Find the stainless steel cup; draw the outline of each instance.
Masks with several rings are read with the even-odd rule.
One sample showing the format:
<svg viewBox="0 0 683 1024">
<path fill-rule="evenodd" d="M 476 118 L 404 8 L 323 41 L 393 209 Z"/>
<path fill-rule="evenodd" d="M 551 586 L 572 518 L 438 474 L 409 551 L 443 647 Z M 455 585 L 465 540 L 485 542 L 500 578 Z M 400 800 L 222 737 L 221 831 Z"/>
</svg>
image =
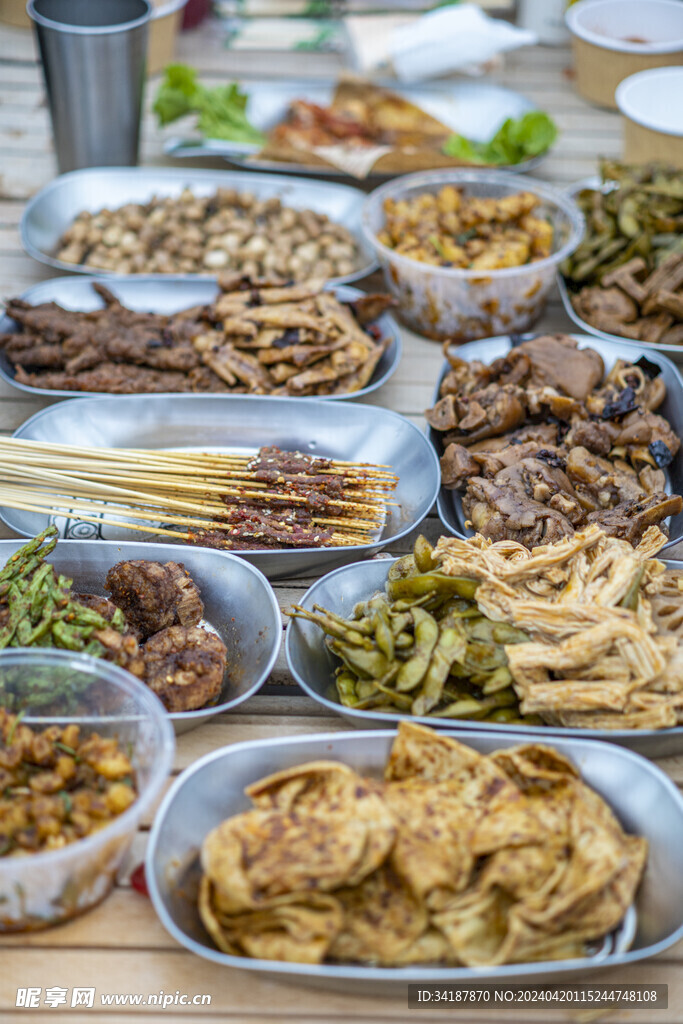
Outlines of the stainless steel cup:
<svg viewBox="0 0 683 1024">
<path fill-rule="evenodd" d="M 29 0 L 26 11 L 33 22 L 40 52 L 51 115 L 57 160 L 60 172 L 95 166 L 132 165 L 137 164 L 148 28 L 153 7 L 149 0 Z"/>
</svg>

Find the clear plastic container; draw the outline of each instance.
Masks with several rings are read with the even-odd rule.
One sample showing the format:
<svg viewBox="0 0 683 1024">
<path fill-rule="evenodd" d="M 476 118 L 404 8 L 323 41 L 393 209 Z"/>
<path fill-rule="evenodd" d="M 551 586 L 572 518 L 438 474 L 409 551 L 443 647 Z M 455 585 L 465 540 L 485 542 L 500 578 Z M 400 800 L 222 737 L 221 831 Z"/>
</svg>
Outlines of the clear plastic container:
<svg viewBox="0 0 683 1024">
<path fill-rule="evenodd" d="M 557 189 L 531 178 L 502 171 L 465 168 L 413 174 L 396 179 L 378 188 L 367 197 L 362 211 L 362 231 L 382 266 L 388 289 L 398 301 L 401 318 L 416 332 L 432 339 L 461 342 L 527 330 L 542 312 L 559 263 L 577 247 L 583 235 L 585 219 L 574 200 Z M 535 214 L 549 218 L 554 228 L 553 253 L 547 258 L 525 265 L 488 271 L 433 266 L 397 253 L 380 242 L 377 236 L 385 224 L 384 201 L 389 198 L 398 201 L 426 192 L 437 193 L 446 184 L 465 189 L 467 196 L 500 197 L 523 191 L 534 192 L 542 201 Z"/>
<path fill-rule="evenodd" d="M 63 651 L 19 649 L 0 653 L 0 706 L 12 712 L 24 711 L 22 722 L 37 731 L 54 724 L 78 723 L 83 737 L 95 732 L 103 736 L 116 736 L 135 767 L 138 796 L 128 809 L 99 831 L 59 849 L 16 857 L 0 857 L 0 932 L 39 929 L 68 920 L 99 903 L 110 892 L 118 870 L 136 832 L 141 817 L 152 808 L 171 769 L 174 749 L 173 727 L 161 702 L 147 687 L 125 671 L 105 661 Z M 59 692 L 49 705 L 37 706 L 37 689 L 47 686 Z"/>
</svg>

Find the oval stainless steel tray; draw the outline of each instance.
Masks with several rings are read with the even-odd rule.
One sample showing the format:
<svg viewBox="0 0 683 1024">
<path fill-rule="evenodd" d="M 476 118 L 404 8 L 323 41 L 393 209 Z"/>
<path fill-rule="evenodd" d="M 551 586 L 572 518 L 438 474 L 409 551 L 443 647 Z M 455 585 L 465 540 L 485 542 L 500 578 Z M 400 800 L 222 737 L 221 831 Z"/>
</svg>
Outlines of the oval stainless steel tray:
<svg viewBox="0 0 683 1024">
<path fill-rule="evenodd" d="M 429 513 L 439 489 L 439 465 L 435 450 L 422 432 L 401 415 L 382 408 L 350 402 L 327 402 L 306 398 L 274 400 L 257 396 L 231 396 L 229 401 L 219 395 L 196 396 L 183 394 L 78 398 L 52 405 L 27 420 L 15 433 L 14 437 L 79 446 L 227 451 L 251 454 L 264 445 L 337 459 L 390 465 L 399 478 L 392 500 L 398 503 L 388 511 L 383 531 L 373 543 L 357 546 L 238 552 L 271 579 L 324 572 L 336 566 L 366 557 L 409 533 Z M 74 519 L 57 518 L 61 534 L 70 537 L 94 536 L 110 540 L 140 540 L 133 530 L 82 523 L 75 514 Z M 46 515 L 1 508 L 0 517 L 14 531 L 23 536 L 35 536 L 52 520 Z M 175 548 L 181 560 L 193 546 L 182 544 Z"/>
<path fill-rule="evenodd" d="M 381 968 L 352 965 L 314 965 L 233 957 L 218 951 L 202 927 L 192 895 L 198 852 L 207 833 L 227 817 L 250 807 L 243 791 L 247 785 L 271 773 L 317 759 L 339 760 L 364 774 L 381 777 L 395 733 L 386 731 L 322 734 L 238 743 L 204 756 L 176 780 L 157 813 L 147 850 L 146 876 L 153 904 L 165 928 L 179 943 L 202 958 L 283 981 L 370 995 L 398 995 L 408 983 L 489 983 L 504 982 L 543 983 L 572 979 L 583 982 L 591 971 L 638 962 L 661 952 L 683 937 L 683 877 L 674 852 L 683 845 L 683 797 L 662 771 L 634 753 L 609 744 L 554 738 L 551 745 L 574 761 L 586 782 L 608 802 L 627 831 L 647 836 L 650 855 L 636 901 L 637 929 L 630 949 L 626 949 L 633 920 L 626 920 L 610 951 L 605 946 L 593 956 L 575 960 L 507 965 L 481 969 L 432 967 Z M 475 735 L 451 729 L 451 735 L 482 753 L 529 741 L 529 736 L 518 732 L 502 735 L 485 730 Z"/>
<path fill-rule="evenodd" d="M 537 106 L 520 93 L 488 82 L 463 80 L 450 83 L 405 85 L 390 81 L 378 83 L 399 94 L 457 132 L 477 141 L 488 141 L 507 118 L 519 118 Z M 164 143 L 164 151 L 172 157 L 223 157 L 227 162 L 246 168 L 262 171 L 282 172 L 320 177 L 339 176 L 355 180 L 337 168 L 259 158 L 260 146 L 202 137 L 195 134 L 189 137 L 172 134 Z M 247 114 L 253 126 L 265 133 L 284 120 L 292 102 L 300 98 L 325 107 L 331 103 L 336 83 L 331 81 L 287 80 L 240 83 L 248 95 Z M 512 171 L 526 173 L 542 161 L 545 154 L 505 168 Z M 366 180 L 371 181 L 386 180 L 388 175 L 371 171 Z"/>
<path fill-rule="evenodd" d="M 310 621 L 294 618 L 289 621 L 286 632 L 285 651 L 289 670 L 305 693 L 319 704 L 341 716 L 358 728 L 369 729 L 380 727 L 392 728 L 404 718 L 438 729 L 458 729 L 469 735 L 485 732 L 504 738 L 512 731 L 541 743 L 559 737 L 608 741 L 624 746 L 650 757 L 658 758 L 683 753 L 683 726 L 662 730 L 598 730 L 547 726 L 526 726 L 406 715 L 348 708 L 340 703 L 337 696 L 334 670 L 340 663 L 327 648 L 322 630 Z M 389 569 L 396 559 L 383 559 L 365 563 L 357 563 L 337 569 L 314 583 L 299 602 L 305 609 L 312 610 L 314 605 L 319 605 L 344 617 L 350 617 L 356 603 L 366 600 L 376 592 L 383 592 Z M 667 561 L 670 568 L 683 569 L 683 562 Z"/>
<path fill-rule="evenodd" d="M 312 209 L 343 225 L 353 234 L 359 249 L 361 266 L 352 273 L 332 280 L 336 284 L 348 283 L 366 277 L 377 265 L 373 255 L 363 240 L 360 228 L 361 205 L 365 197 L 361 191 L 345 184 L 304 180 L 272 174 L 160 167 L 132 168 L 113 167 L 78 170 L 59 176 L 35 195 L 26 206 L 20 225 L 20 236 L 25 251 L 36 260 L 61 270 L 91 275 L 94 268 L 65 262 L 55 257 L 59 239 L 78 214 L 85 210 L 95 212 L 104 208 L 113 209 L 130 202 L 146 203 L 154 196 L 178 196 L 187 187 L 198 195 L 209 195 L 219 188 L 234 188 L 264 198 L 278 196 L 284 204 L 297 209 Z M 100 274 L 110 276 L 112 272 L 102 270 Z"/>
<path fill-rule="evenodd" d="M 256 692 L 270 675 L 279 651 L 282 632 L 280 610 L 274 593 L 261 571 L 231 553 L 190 546 L 181 551 L 173 544 L 79 540 L 60 540 L 47 559 L 59 573 L 73 579 L 75 591 L 105 596 L 104 583 L 108 570 L 119 561 L 137 559 L 164 562 L 173 560 L 182 562 L 199 588 L 205 608 L 204 623 L 219 635 L 228 649 L 228 663 L 221 693 L 215 704 L 198 710 L 169 714 L 177 734 L 183 733 L 240 704 Z M 0 544 L 0 568 L 23 545 L 24 541 L 2 540 Z"/>
<path fill-rule="evenodd" d="M 656 343 L 645 343 L 603 331 L 593 326 L 579 316 L 572 305 L 568 285 L 562 273 L 558 271 L 557 278 L 558 290 L 567 315 L 580 329 L 590 335 L 609 341 L 616 342 L 625 349 L 624 355 L 628 357 L 628 350 L 632 348 L 640 349 L 646 352 L 658 352 L 667 356 L 677 364 L 683 364 L 683 345 L 675 345 Z M 581 190 L 588 189 L 611 191 L 609 183 L 603 185 L 597 175 L 582 180 L 565 189 L 566 194 L 570 195 L 573 200 Z"/>
<path fill-rule="evenodd" d="M 74 276 L 53 278 L 32 286 L 19 297 L 33 305 L 52 301 L 69 309 L 88 311 L 103 308 L 104 302 L 93 288 L 93 284 L 100 281 L 125 305 L 136 311 L 170 314 L 198 305 L 211 304 L 220 292 L 215 281 L 194 275 L 119 275 L 106 278 L 99 276 Z M 384 313 L 376 322 L 384 337 L 391 340 L 381 357 L 368 385 L 354 392 L 341 395 L 320 396 L 321 400 L 340 400 L 361 397 L 376 390 L 389 380 L 398 367 L 402 351 L 402 341 L 400 331 L 394 318 Z M 0 377 L 13 387 L 24 392 L 42 397 L 50 396 L 67 398 L 106 393 L 40 388 L 16 382 L 15 368 L 3 349 L 0 349 Z M 339 299 L 345 301 L 357 299 L 365 293 L 356 288 L 341 285 L 332 288 Z M 6 315 L 0 319 L 0 333 L 13 331 L 17 325 Z M 223 394 L 222 398 L 231 398 L 230 394 Z"/>
<path fill-rule="evenodd" d="M 664 355 L 647 346 L 631 344 L 626 351 L 621 340 L 600 338 L 594 335 L 573 334 L 581 348 L 590 347 L 601 354 L 607 373 L 618 359 L 623 358 L 635 361 L 644 356 L 661 367 L 662 378 L 666 386 L 666 398 L 657 411 L 669 421 L 675 433 L 683 440 L 683 379 L 677 367 Z M 472 536 L 473 532 L 465 527 L 465 520 L 459 492 L 440 486 L 437 502 L 437 510 L 442 523 L 448 531 L 461 538 Z M 479 360 L 487 364 L 505 355 L 514 345 L 510 336 L 501 336 L 468 343 L 453 350 L 465 361 Z M 667 469 L 668 489 L 672 493 L 683 494 L 683 444 Z M 663 550 L 667 549 L 683 539 L 683 511 L 669 520 L 669 540 Z M 439 401 L 441 384 L 451 366 L 445 360 L 443 368 L 436 385 L 432 405 Z M 428 427 L 427 432 L 436 451 L 441 454 L 440 433 Z M 539 336 L 539 331 L 515 337 L 516 342 Z"/>
</svg>

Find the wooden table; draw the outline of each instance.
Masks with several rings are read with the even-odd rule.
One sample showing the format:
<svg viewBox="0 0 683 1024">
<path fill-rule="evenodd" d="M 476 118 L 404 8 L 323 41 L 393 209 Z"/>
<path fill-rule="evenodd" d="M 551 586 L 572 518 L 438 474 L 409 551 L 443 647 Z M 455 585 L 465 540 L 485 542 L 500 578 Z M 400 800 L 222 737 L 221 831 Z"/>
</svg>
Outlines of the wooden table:
<svg viewBox="0 0 683 1024">
<path fill-rule="evenodd" d="M 590 1019 L 564 1011 L 407 1011 L 407 993 L 395 999 L 359 997 L 264 981 L 246 972 L 232 971 L 191 956 L 166 935 L 149 902 L 130 887 L 129 871 L 143 860 L 149 820 L 140 831 L 116 889 L 100 908 L 67 925 L 40 933 L 0 938 L 0 1020 L 32 1021 L 50 1012 L 73 1020 L 120 1019 L 130 1022 L 163 1020 L 171 1012 L 180 1021 L 276 1022 L 368 1022 L 447 1019 L 484 1024 L 498 1020 L 546 1022 Z M 0 296 L 13 296 L 52 273 L 23 254 L 17 229 L 25 201 L 56 174 L 40 73 L 29 31 L 0 27 Z M 554 116 L 562 133 L 555 150 L 538 171 L 538 176 L 562 185 L 594 173 L 597 154 L 618 157 L 622 146 L 618 116 L 587 105 L 573 93 L 567 50 L 528 48 L 509 56 L 494 80 L 521 91 Z M 325 712 L 294 688 L 282 654 L 265 690 L 232 713 L 179 738 L 174 769 L 176 774 L 206 752 L 236 741 L 347 728 L 339 717 Z M 228 76 L 333 75 L 341 68 L 338 56 L 311 54 L 283 56 L 228 53 L 223 49 L 219 31 L 211 24 L 181 38 L 177 58 L 199 67 L 206 78 L 218 81 Z M 395 377 L 372 398 L 421 425 L 441 363 L 440 347 L 404 330 L 404 357 Z M 612 1013 L 608 1019 L 633 1024 L 679 1024 L 683 1019 L 683 942 L 658 959 L 629 970 L 614 970 L 599 980 L 621 982 L 669 983 L 669 1010 L 634 1010 Z M 17 987 L 94 986 L 98 993 L 94 1009 L 14 1010 Z M 171 1006 L 163 1013 L 153 1006 L 97 1008 L 100 993 L 130 993 L 144 996 L 161 991 L 211 995 L 210 1007 Z M 0 383 L 0 431 L 7 435 L 51 400 L 27 397 Z M 167 164 L 153 119 L 147 111 L 143 130 L 142 161 L 147 164 Z M 554 295 L 540 326 L 545 330 L 571 330 L 571 324 Z M 311 579 L 280 582 L 275 587 L 282 609 L 301 596 Z M 677 784 L 683 783 L 683 756 L 660 762 Z M 442 531 L 434 513 L 421 528 L 434 541 Z M 394 549 L 401 554 L 409 549 L 410 537 Z M 205 166 L 226 167 L 219 161 L 205 161 Z M 1 526 L 1 538 L 11 534 Z"/>
</svg>

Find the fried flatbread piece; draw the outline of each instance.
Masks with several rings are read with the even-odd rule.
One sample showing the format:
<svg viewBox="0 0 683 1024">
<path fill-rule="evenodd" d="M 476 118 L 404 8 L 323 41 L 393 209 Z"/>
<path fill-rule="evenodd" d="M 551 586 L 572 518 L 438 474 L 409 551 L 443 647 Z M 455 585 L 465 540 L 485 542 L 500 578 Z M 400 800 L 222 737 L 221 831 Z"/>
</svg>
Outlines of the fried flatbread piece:
<svg viewBox="0 0 683 1024">
<path fill-rule="evenodd" d="M 310 963 L 320 963 L 326 955 L 332 942 L 342 926 L 343 914 L 338 900 L 334 897 L 317 893 L 283 896 L 266 909 L 232 916 L 217 913 L 212 895 L 212 884 L 205 875 L 200 883 L 199 910 L 202 922 L 220 950 L 233 955 L 275 960 Z"/>
<path fill-rule="evenodd" d="M 341 961 L 364 962 L 391 965 L 403 958 L 428 930 L 429 918 L 426 908 L 404 883 L 403 879 L 389 867 L 385 866 L 370 874 L 359 886 L 340 889 L 334 894 L 341 904 L 344 922 L 330 949 L 330 958 Z"/>
</svg>

